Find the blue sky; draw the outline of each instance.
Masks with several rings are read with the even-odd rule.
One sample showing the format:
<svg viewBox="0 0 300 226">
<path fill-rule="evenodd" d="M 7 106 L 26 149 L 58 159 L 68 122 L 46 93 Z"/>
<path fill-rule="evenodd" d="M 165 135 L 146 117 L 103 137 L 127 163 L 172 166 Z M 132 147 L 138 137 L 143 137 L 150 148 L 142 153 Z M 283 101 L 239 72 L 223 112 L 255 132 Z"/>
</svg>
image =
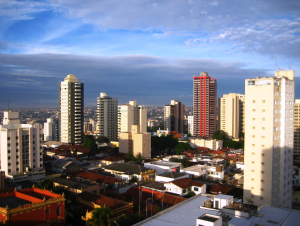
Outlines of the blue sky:
<svg viewBox="0 0 300 226">
<path fill-rule="evenodd" d="M 10 1 L 0 1 L 0 90 L 1 96 L 0 109 L 6 108 L 8 98 L 11 108 L 37 108 L 41 107 L 58 108 L 58 84 L 69 74 L 73 74 L 85 83 L 85 107 L 96 106 L 96 100 L 101 92 L 105 92 L 110 96 L 119 98 L 119 105 L 136 98 L 138 104 L 162 106 L 169 103 L 171 99 L 178 99 L 188 106 L 192 106 L 192 90 L 193 76 L 205 70 L 211 76 L 217 79 L 218 97 L 230 92 L 244 93 L 244 79 L 260 76 L 273 76 L 276 66 L 276 56 L 278 67 L 285 69 L 291 69 L 296 71 L 296 98 L 300 98 L 299 84 L 300 32 L 300 2 L 289 0 L 284 1 L 276 0 L 272 1 L 256 0 L 247 1 L 221 0 L 217 1 L 187 0 L 140 0 L 92 0 Z"/>
</svg>

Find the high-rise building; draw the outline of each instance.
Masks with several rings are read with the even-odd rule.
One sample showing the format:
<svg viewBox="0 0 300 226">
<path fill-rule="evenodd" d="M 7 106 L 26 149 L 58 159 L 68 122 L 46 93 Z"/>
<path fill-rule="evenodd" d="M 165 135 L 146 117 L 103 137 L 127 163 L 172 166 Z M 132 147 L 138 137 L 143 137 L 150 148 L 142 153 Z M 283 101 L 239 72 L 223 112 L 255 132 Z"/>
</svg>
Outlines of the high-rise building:
<svg viewBox="0 0 300 226">
<path fill-rule="evenodd" d="M 188 118 L 188 133 L 191 135 L 193 135 L 193 120 L 194 116 L 189 115 Z"/>
<path fill-rule="evenodd" d="M 117 136 L 118 124 L 118 99 L 109 97 L 106 93 L 100 93 L 100 97 L 97 98 L 97 111 L 98 117 L 97 115 L 98 120 L 97 124 L 98 128 L 97 133 L 98 131 L 99 136 L 104 136 L 108 138 L 112 141 L 116 141 L 118 140 Z"/>
<path fill-rule="evenodd" d="M 267 204 L 273 206 L 279 206 L 287 208 L 292 208 L 292 185 L 293 173 L 292 169 L 293 163 L 293 119 L 294 97 L 294 83 L 295 71 L 275 71 L 275 77 L 261 77 L 254 79 L 246 79 L 245 84 L 245 146 L 244 169 L 244 202 L 252 202 L 256 205 L 260 205 Z"/>
<path fill-rule="evenodd" d="M 140 153 L 143 157 L 147 159 L 151 159 L 151 134 L 146 132 L 140 132 L 140 126 L 138 125 L 132 125 L 131 128 L 131 132 L 120 132 L 119 135 L 119 152 L 122 153 L 132 152 L 134 156 L 138 155 Z"/>
<path fill-rule="evenodd" d="M 118 106 L 118 133 L 123 132 L 130 132 L 131 130 L 131 126 L 134 125 L 138 125 L 140 126 L 140 130 L 143 134 L 143 132 L 147 132 L 147 107 L 143 105 L 138 105 L 137 107 L 136 100 L 133 100 L 128 103 L 130 104 L 125 104 Z"/>
<path fill-rule="evenodd" d="M 194 124 L 193 135 L 196 136 L 207 137 L 211 137 L 216 130 L 216 118 L 217 114 L 216 110 L 217 92 L 217 83 L 215 78 L 209 77 L 207 72 L 201 72 L 199 78 L 194 75 L 193 82 L 193 108 Z"/>
<path fill-rule="evenodd" d="M 294 108 L 294 155 L 300 155 L 300 99 L 296 99 L 295 101 Z"/>
<path fill-rule="evenodd" d="M 183 131 L 185 107 L 180 101 L 176 100 L 171 100 L 171 101 L 170 105 L 165 105 L 164 110 L 164 129 L 170 131 L 175 131 L 179 133 L 183 133 L 185 131 Z"/>
<path fill-rule="evenodd" d="M 57 119 L 49 118 L 48 117 L 47 122 L 44 123 L 44 141 L 59 141 L 59 124 Z"/>
<path fill-rule="evenodd" d="M 244 110 L 244 105 L 245 95 L 241 94 L 231 93 L 227 94 L 224 94 L 222 98 L 219 98 L 219 116 L 220 130 L 222 130 L 228 134 L 229 138 L 238 139 L 240 133 L 244 132 L 243 127 L 244 129 L 244 113 L 243 108 Z"/>
<path fill-rule="evenodd" d="M 15 182 L 26 180 L 38 181 L 45 179 L 45 170 L 43 169 L 42 146 L 42 126 L 39 124 L 20 124 L 19 112 L 4 111 L 3 123 L 0 127 L 0 138 L 1 142 L 0 146 L 1 160 L 1 171 L 5 171 L 5 176 L 9 178 Z"/>
<path fill-rule="evenodd" d="M 60 141 L 66 143 L 72 143 L 79 144 L 83 143 L 83 132 L 84 112 L 83 114 L 84 106 L 84 83 L 78 83 L 78 79 L 74 75 L 70 74 L 65 78 L 63 82 L 60 83 L 59 90 L 59 110 L 60 128 L 59 133 L 60 137 Z"/>
</svg>

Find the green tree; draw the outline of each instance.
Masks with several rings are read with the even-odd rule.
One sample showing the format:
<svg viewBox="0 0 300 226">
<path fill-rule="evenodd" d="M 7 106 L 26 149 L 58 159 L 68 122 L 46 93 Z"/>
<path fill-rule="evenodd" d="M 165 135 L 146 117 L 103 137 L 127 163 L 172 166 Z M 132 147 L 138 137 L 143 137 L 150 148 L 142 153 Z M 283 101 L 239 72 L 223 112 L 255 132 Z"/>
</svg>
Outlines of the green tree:
<svg viewBox="0 0 300 226">
<path fill-rule="evenodd" d="M 196 195 L 195 192 L 191 191 L 189 191 L 186 196 L 188 198 L 190 198 Z"/>
<path fill-rule="evenodd" d="M 44 181 L 39 181 L 35 186 L 40 189 L 44 189 L 49 190 L 53 189 L 53 182 L 49 180 L 42 180 Z"/>
<path fill-rule="evenodd" d="M 141 162 L 142 160 L 143 162 L 144 158 L 142 154 L 140 153 L 139 152 L 136 156 L 136 160 Z"/>
<path fill-rule="evenodd" d="M 219 130 L 215 132 L 214 133 L 212 137 L 214 139 L 219 140 L 223 140 L 223 142 L 226 140 L 228 140 L 228 134 L 222 130 Z"/>
<path fill-rule="evenodd" d="M 136 160 L 134 156 L 132 151 L 128 151 L 126 155 L 125 159 L 126 163 L 128 161 L 135 161 Z"/>
<path fill-rule="evenodd" d="M 183 151 L 190 150 L 191 148 L 190 144 L 188 143 L 179 142 L 176 146 L 175 149 L 176 154 L 178 155 L 182 154 Z"/>
<path fill-rule="evenodd" d="M 129 179 L 129 183 L 133 183 L 138 182 L 138 178 L 136 176 L 132 176 L 130 180 Z"/>
<path fill-rule="evenodd" d="M 97 151 L 98 149 L 98 147 L 93 136 L 91 135 L 85 135 L 83 146 L 90 149 L 90 150 Z"/>
<path fill-rule="evenodd" d="M 92 214 L 92 218 L 87 221 L 86 224 L 88 225 L 90 223 L 94 226 L 100 226 L 98 225 L 104 226 L 108 226 L 110 222 L 110 217 L 113 213 L 110 208 L 108 208 L 104 205 L 100 207 L 102 208 L 96 208 L 94 209 Z"/>
<path fill-rule="evenodd" d="M 109 143 L 110 142 L 109 138 L 108 138 L 104 136 L 100 136 L 97 138 L 97 142 L 100 144 L 101 143 Z"/>
</svg>

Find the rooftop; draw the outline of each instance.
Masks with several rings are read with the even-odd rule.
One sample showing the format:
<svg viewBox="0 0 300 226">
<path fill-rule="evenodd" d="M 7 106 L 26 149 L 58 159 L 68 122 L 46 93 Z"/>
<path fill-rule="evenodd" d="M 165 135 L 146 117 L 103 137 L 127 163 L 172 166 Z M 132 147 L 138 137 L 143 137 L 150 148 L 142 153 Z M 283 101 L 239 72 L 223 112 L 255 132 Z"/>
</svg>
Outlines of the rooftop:
<svg viewBox="0 0 300 226">
<path fill-rule="evenodd" d="M 181 178 L 183 179 L 178 179 L 167 183 L 170 183 L 174 184 L 179 187 L 183 189 L 189 188 L 189 187 L 193 186 L 202 187 L 204 184 L 200 182 L 195 181 L 189 178 Z"/>
<path fill-rule="evenodd" d="M 158 175 L 162 177 L 173 178 L 175 179 L 181 177 L 188 175 L 187 174 L 176 172 L 167 172 L 165 173 L 160 175 Z"/>
<path fill-rule="evenodd" d="M 57 178 L 53 181 L 56 183 L 67 186 L 72 188 L 79 189 L 87 188 L 91 186 L 93 186 L 96 184 L 91 184 L 85 183 L 70 179 Z"/>
<path fill-rule="evenodd" d="M 233 205 L 228 205 L 222 208 L 228 209 L 235 210 L 242 212 L 246 212 L 249 213 L 253 211 L 253 209 L 256 213 L 257 207 L 257 206 L 249 204 L 238 203 L 234 202 L 236 203 L 233 203 Z"/>
<path fill-rule="evenodd" d="M 206 214 L 203 215 L 197 218 L 199 219 L 211 222 L 214 222 L 220 219 L 221 218 L 217 216 L 213 217 L 215 216 L 210 216 Z"/>
<path fill-rule="evenodd" d="M 104 167 L 106 170 L 118 171 L 119 172 L 125 173 L 130 175 L 135 174 L 139 175 L 142 172 L 146 172 L 150 169 L 143 166 L 133 164 L 123 163 L 115 163 Z"/>
</svg>

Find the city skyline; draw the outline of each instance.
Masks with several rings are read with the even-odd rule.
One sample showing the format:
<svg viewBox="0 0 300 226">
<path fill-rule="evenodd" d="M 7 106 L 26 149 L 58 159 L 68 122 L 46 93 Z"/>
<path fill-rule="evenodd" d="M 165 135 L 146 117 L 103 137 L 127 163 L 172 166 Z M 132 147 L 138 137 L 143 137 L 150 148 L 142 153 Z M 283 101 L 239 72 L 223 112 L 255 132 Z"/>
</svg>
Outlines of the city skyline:
<svg viewBox="0 0 300 226">
<path fill-rule="evenodd" d="M 7 99 L 10 99 L 10 108 L 58 108 L 59 102 L 58 89 L 59 83 L 69 74 L 74 74 L 80 81 L 85 83 L 85 107 L 96 107 L 96 99 L 103 91 L 118 99 L 121 105 L 132 99 L 145 106 L 163 106 L 173 99 L 178 99 L 187 106 L 192 106 L 193 98 L 193 75 L 199 76 L 201 71 L 207 72 L 218 81 L 217 97 L 230 93 L 244 93 L 244 80 L 262 76 L 273 76 L 276 68 L 276 56 L 278 68 L 296 70 L 295 88 L 299 83 L 299 56 L 300 32 L 299 11 L 300 3 L 296 1 L 278 2 L 261 1 L 254 2 L 208 1 L 151 1 L 143 2 L 125 1 L 90 1 L 88 5 L 82 2 L 57 0 L 53 1 L 4 1 L 0 3 L 1 16 L 0 37 L 0 69 L 2 97 L 0 109 L 7 108 Z M 296 89 L 295 98 L 300 98 L 300 92 Z"/>
</svg>

